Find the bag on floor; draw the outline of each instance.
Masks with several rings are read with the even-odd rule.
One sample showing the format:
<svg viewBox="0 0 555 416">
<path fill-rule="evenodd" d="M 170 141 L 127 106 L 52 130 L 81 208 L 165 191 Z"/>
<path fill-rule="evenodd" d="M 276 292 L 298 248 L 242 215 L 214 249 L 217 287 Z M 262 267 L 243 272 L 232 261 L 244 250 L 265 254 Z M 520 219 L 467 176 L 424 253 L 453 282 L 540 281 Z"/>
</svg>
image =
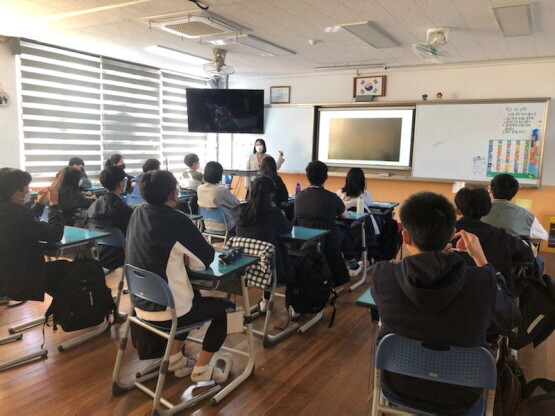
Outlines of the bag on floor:
<svg viewBox="0 0 555 416">
<path fill-rule="evenodd" d="M 108 315 L 117 313 L 110 289 L 106 286 L 104 273 L 98 261 L 90 259 L 77 259 L 73 262 L 59 261 L 60 270 L 63 271 L 59 276 L 60 281 L 55 293 L 51 304 L 45 314 L 46 322 L 52 315 L 54 330 L 60 325 L 64 331 L 69 332 L 96 326 L 108 319 Z"/>
<path fill-rule="evenodd" d="M 319 250 L 312 253 L 303 257 L 297 257 L 295 263 L 295 274 L 296 278 L 295 282 L 287 284 L 286 293 L 286 304 L 292 306 L 296 313 L 311 314 L 315 314 L 320 312 L 330 301 L 333 288 L 333 277 L 325 257 Z"/>
<path fill-rule="evenodd" d="M 555 381 L 542 378 L 538 378 L 527 383 L 523 390 L 522 400 L 520 407 L 519 416 L 555 415 Z M 538 387 L 540 387 L 547 393 L 530 397 Z"/>
<path fill-rule="evenodd" d="M 516 359 L 509 354 L 506 344 L 502 342 L 500 354 L 500 357 L 497 363 L 497 385 L 495 395 L 493 414 L 495 416 L 514 416 L 518 415 L 518 410 L 521 400 L 523 387 L 526 383 L 523 371 Z"/>
</svg>

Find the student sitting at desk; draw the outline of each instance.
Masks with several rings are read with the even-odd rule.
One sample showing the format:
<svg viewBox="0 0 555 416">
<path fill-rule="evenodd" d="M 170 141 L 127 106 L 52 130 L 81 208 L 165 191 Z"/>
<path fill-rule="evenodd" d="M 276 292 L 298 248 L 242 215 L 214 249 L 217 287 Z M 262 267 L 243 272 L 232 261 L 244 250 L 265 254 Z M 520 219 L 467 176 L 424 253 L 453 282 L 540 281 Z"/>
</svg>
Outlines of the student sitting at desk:
<svg viewBox="0 0 555 416">
<path fill-rule="evenodd" d="M 283 202 L 284 203 L 288 202 L 289 195 L 286 187 L 282 179 L 278 176 L 276 163 L 273 157 L 269 156 L 265 156 L 261 164 L 260 171 L 259 175 L 265 175 L 271 178 L 275 185 L 275 189 L 273 199 L 272 199 L 277 207 L 281 207 Z"/>
<path fill-rule="evenodd" d="M 509 234 L 517 236 L 527 236 L 532 239 L 547 240 L 548 236 L 547 232 L 543 227 L 535 216 L 523 208 L 509 202 L 519 190 L 519 184 L 516 178 L 509 174 L 499 174 L 492 179 L 490 185 L 490 193 L 493 197 L 492 208 L 488 215 L 483 217 L 482 221 L 497 227 L 504 228 Z"/>
<path fill-rule="evenodd" d="M 188 217 L 175 209 L 178 198 L 177 180 L 170 171 L 155 171 L 145 173 L 139 184 L 142 195 L 147 203 L 138 206 L 134 211 L 128 226 L 126 253 L 129 264 L 155 273 L 167 281 L 174 297 L 178 326 L 185 326 L 211 319 L 198 359 L 184 355 L 184 343 L 188 334 L 177 335 L 170 358 L 169 371 L 180 377 L 184 377 L 192 373 L 191 380 L 195 382 L 213 380 L 220 384 L 226 381 L 232 364 L 228 357 L 224 369 L 208 365 L 211 359 L 223 344 L 227 333 L 227 320 L 226 309 L 231 303 L 223 298 L 202 297 L 199 291 L 193 289 L 189 280 L 186 267 L 193 269 L 204 269 L 210 265 L 214 258 L 215 251 Z M 135 310 L 138 317 L 169 329 L 171 325 L 171 313 L 164 308 L 141 299 L 134 298 Z"/>
<path fill-rule="evenodd" d="M 87 197 L 82 194 L 79 188 L 79 183 L 83 173 L 78 169 L 71 167 L 65 167 L 60 171 L 52 185 L 52 186 L 59 194 L 59 205 L 63 212 L 65 224 L 70 226 L 75 224 L 75 215 L 78 209 L 86 209 L 97 199 L 94 195 Z"/>
<path fill-rule="evenodd" d="M 68 166 L 76 168 L 80 170 L 82 170 L 81 171 L 83 175 L 79 184 L 79 185 L 82 190 L 86 190 L 92 186 L 92 183 L 88 177 L 85 171 L 84 167 L 84 163 L 83 159 L 76 157 L 74 157 L 69 160 L 68 165 Z"/>
<path fill-rule="evenodd" d="M 106 193 L 98 198 L 88 209 L 85 216 L 85 224 L 90 223 L 110 227 L 119 228 L 125 235 L 133 209 L 123 201 L 120 197 L 126 186 L 126 177 L 123 170 L 115 166 L 110 166 L 101 171 L 100 176 L 100 183 L 107 189 Z M 110 270 L 114 270 L 123 265 L 125 256 L 123 248 L 101 245 L 99 247 L 99 260 L 103 268 Z"/>
<path fill-rule="evenodd" d="M 325 224 L 326 228 L 330 229 L 331 249 L 341 246 L 344 258 L 348 265 L 350 275 L 355 276 L 362 271 L 362 262 L 357 262 L 355 248 L 351 237 L 348 230 L 337 226 L 335 222 L 336 217 L 346 217 L 346 212 L 345 205 L 337 195 L 325 189 L 323 185 L 327 179 L 328 175 L 328 168 L 326 164 L 317 160 L 309 163 L 306 168 L 307 177 L 310 183 L 310 186 L 296 195 L 295 202 L 295 218 L 302 218 L 312 220 L 319 221 Z"/>
<path fill-rule="evenodd" d="M 64 231 L 64 224 L 61 211 L 58 206 L 58 193 L 54 188 L 42 189 L 38 191 L 37 201 L 33 207 L 29 208 L 24 205 L 30 200 L 30 194 L 29 185 L 32 179 L 30 174 L 19 169 L 1 168 L 0 174 L 0 294 L 14 300 L 30 300 L 43 301 L 45 291 L 53 297 L 55 293 L 59 276 L 54 272 L 59 270 L 54 262 L 45 263 L 43 254 L 38 241 L 57 242 L 62 239 Z M 46 204 L 50 205 L 47 223 L 39 220 Z"/>
<path fill-rule="evenodd" d="M 193 153 L 187 154 L 184 158 L 184 162 L 187 167 L 187 169 L 182 173 L 180 181 L 180 186 L 184 188 L 191 189 L 196 191 L 203 181 L 203 173 L 199 171 L 200 167 L 200 161 L 198 155 Z"/>
<path fill-rule="evenodd" d="M 287 251 L 278 235 L 288 233 L 292 230 L 292 225 L 285 217 L 279 207 L 272 206 L 272 202 L 276 189 L 275 182 L 268 176 L 257 176 L 252 183 L 248 201 L 232 209 L 231 213 L 236 225 L 236 236 L 245 237 L 267 242 L 273 244 L 276 250 L 277 276 L 277 282 L 283 284 L 293 281 Z M 259 303 L 260 312 L 266 313 L 270 292 L 264 292 L 264 297 Z"/>
<path fill-rule="evenodd" d="M 140 196 L 140 186 L 138 185 L 140 180 L 144 173 L 151 171 L 161 170 L 160 169 L 161 164 L 159 160 L 155 159 L 147 159 L 143 165 L 142 169 L 143 173 L 143 174 L 137 175 L 133 180 L 134 184 L 132 194 L 138 196 Z"/>
<path fill-rule="evenodd" d="M 512 292 L 514 293 L 514 283 L 512 277 L 512 268 L 513 262 L 534 262 L 534 257 L 532 251 L 520 238 L 508 234 L 505 230 L 480 221 L 481 218 L 490 212 L 492 204 L 487 191 L 482 188 L 471 189 L 462 187 L 455 195 L 456 212 L 463 216 L 457 221 L 456 226 L 457 231 L 463 230 L 476 235 L 479 239 L 486 258 L 498 272 L 502 274 Z M 468 256 L 464 256 L 468 264 L 474 265 L 473 260 Z"/>
<path fill-rule="evenodd" d="M 379 339 L 390 333 L 396 333 L 406 337 L 436 345 L 468 347 L 481 346 L 487 347 L 486 334 L 491 324 L 503 332 L 509 331 L 519 323 L 520 313 L 503 277 L 488 263 L 477 237 L 463 230 L 455 234 L 456 215 L 454 207 L 445 197 L 429 192 L 422 192 L 410 196 L 401 208 L 400 217 L 404 228 L 402 232 L 403 240 L 411 255 L 396 264 L 385 261 L 378 262 L 374 267 L 372 291 L 382 323 Z M 418 379 L 388 372 L 383 373 L 383 387 L 399 399 L 414 403 L 426 403 L 433 408 L 443 409 L 442 414 L 469 409 L 477 402 L 483 390 Z M 477 266 L 468 266 L 460 256 L 452 251 L 449 241 L 458 236 L 457 249 L 468 251 Z"/>
<path fill-rule="evenodd" d="M 227 187 L 220 185 L 223 173 L 223 168 L 221 164 L 217 162 L 211 161 L 206 164 L 204 174 L 205 183 L 199 186 L 197 191 L 198 199 L 198 206 L 202 208 L 221 208 L 226 216 L 227 226 L 229 231 L 233 231 L 235 226 L 235 222 L 233 218 L 229 213 L 231 209 L 239 205 L 239 201 L 230 191 Z M 208 220 L 204 222 L 207 229 L 213 231 L 225 231 L 225 224 Z"/>
<path fill-rule="evenodd" d="M 113 154 L 107 159 L 105 163 L 105 167 L 112 166 L 116 166 L 120 168 L 125 172 L 126 164 L 125 166 L 125 161 L 124 157 L 120 154 Z M 127 182 L 125 192 L 130 192 L 135 184 L 133 176 L 129 175 L 126 172 Z"/>
</svg>

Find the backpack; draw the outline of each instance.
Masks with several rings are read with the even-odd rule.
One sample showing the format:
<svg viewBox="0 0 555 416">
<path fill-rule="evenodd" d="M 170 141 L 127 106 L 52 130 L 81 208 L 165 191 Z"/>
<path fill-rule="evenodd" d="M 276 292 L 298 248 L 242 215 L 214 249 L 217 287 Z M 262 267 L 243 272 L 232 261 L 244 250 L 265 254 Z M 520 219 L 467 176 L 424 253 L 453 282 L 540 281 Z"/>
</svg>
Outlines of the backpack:
<svg viewBox="0 0 555 416">
<path fill-rule="evenodd" d="M 521 403 L 519 411 L 519 416 L 530 416 L 555 415 L 555 382 L 544 378 L 538 378 L 531 381 L 524 386 L 522 397 L 523 401 Z M 538 395 L 531 397 L 537 387 L 541 387 L 547 394 Z"/>
<path fill-rule="evenodd" d="M 500 351 L 499 358 L 497 362 L 497 384 L 495 394 L 493 416 L 516 416 L 521 400 L 523 388 L 526 383 L 522 368 L 514 357 L 510 355 L 507 344 L 504 338 L 499 345 Z"/>
<path fill-rule="evenodd" d="M 294 265 L 296 273 L 296 278 L 295 282 L 287 284 L 286 291 L 286 304 L 293 307 L 296 313 L 311 314 L 315 314 L 320 312 L 328 303 L 333 304 L 330 300 L 333 290 L 333 277 L 325 257 L 320 251 L 316 250 L 306 256 L 295 258 Z"/>
<path fill-rule="evenodd" d="M 395 258 L 402 244 L 402 238 L 399 230 L 397 221 L 393 217 L 393 212 L 389 212 L 384 215 L 374 215 L 381 233 L 377 237 L 377 245 L 372 244 L 372 239 L 368 245 L 368 259 L 373 258 L 375 262 L 383 260 L 389 261 Z"/>
<path fill-rule="evenodd" d="M 111 290 L 106 286 L 104 274 L 101 266 L 97 261 L 90 259 L 77 259 L 72 262 L 61 260 L 56 262 L 59 269 L 59 283 L 50 306 L 45 314 L 46 322 L 52 315 L 54 330 L 57 330 L 57 324 L 61 325 L 62 329 L 67 332 L 83 329 L 101 324 L 111 314 L 117 314 L 116 306 L 112 297 Z"/>
</svg>

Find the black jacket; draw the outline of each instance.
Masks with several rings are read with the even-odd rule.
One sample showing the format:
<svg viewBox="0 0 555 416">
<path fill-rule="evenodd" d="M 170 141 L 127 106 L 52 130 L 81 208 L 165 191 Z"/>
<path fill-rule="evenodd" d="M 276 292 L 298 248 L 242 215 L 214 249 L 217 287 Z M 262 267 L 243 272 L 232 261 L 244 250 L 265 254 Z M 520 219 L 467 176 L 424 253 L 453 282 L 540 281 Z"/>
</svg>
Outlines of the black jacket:
<svg viewBox="0 0 555 416">
<path fill-rule="evenodd" d="M 78 208 L 86 209 L 95 201 L 85 197 L 77 187 L 64 186 L 59 187 L 59 204 L 60 208 L 63 212 L 63 217 L 66 225 L 74 225 L 74 216 Z"/>
<path fill-rule="evenodd" d="M 486 334 L 492 322 L 498 330 L 505 332 L 515 327 L 520 319 L 520 312 L 502 277 L 489 264 L 482 267 L 469 267 L 457 253 L 426 252 L 407 257 L 397 264 L 381 261 L 374 266 L 372 291 L 382 323 L 379 335 L 380 339 L 388 333 L 394 333 L 433 344 L 467 347 L 476 346 L 487 346 Z M 480 395 L 480 390 L 463 388 L 435 382 L 428 382 L 388 373 L 384 377 L 384 384 L 390 392 L 419 401 L 432 397 L 435 402 L 453 409 L 470 407 Z"/>
<path fill-rule="evenodd" d="M 505 279 L 509 288 L 514 293 L 514 283 L 512 267 L 515 262 L 534 262 L 534 257 L 532 251 L 521 239 L 515 236 L 508 234 L 505 229 L 496 227 L 476 219 L 462 217 L 457 221 L 456 226 L 457 231 L 464 230 L 474 234 L 479 238 L 482 248 L 487 259 L 497 271 L 501 273 Z M 467 254 L 464 258 L 468 265 L 474 265 L 474 261 Z"/>
<path fill-rule="evenodd" d="M 273 208 L 261 218 L 251 224 L 246 220 L 245 215 L 247 204 L 243 203 L 233 208 L 230 212 L 235 221 L 236 227 L 236 235 L 240 237 L 245 237 L 267 242 L 273 244 L 276 249 L 278 283 L 287 283 L 294 280 L 287 251 L 279 237 L 280 234 L 290 233 L 292 225 L 282 213 L 280 209 L 276 207 Z"/>
<path fill-rule="evenodd" d="M 141 204 L 135 208 L 130 220 L 127 232 L 126 255 L 126 262 L 137 267 L 151 271 L 168 281 L 173 293 L 176 307 L 180 304 L 179 294 L 171 287 L 175 282 L 169 280 L 166 271 L 170 254 L 181 246 L 187 249 L 207 267 L 211 264 L 214 258 L 215 250 L 204 238 L 199 230 L 185 214 L 166 205 Z M 136 306 L 145 311 L 160 311 L 165 309 L 158 305 L 136 298 L 134 300 Z"/>
<path fill-rule="evenodd" d="M 89 223 L 117 228 L 126 234 L 128 225 L 133 209 L 123 201 L 118 195 L 108 192 L 97 199 L 88 209 L 85 215 L 85 224 Z M 104 246 L 99 246 L 99 259 L 102 266 L 112 270 L 122 266 L 124 261 L 124 252 L 123 248 Z"/>
<path fill-rule="evenodd" d="M 32 300 L 43 301 L 46 287 L 46 270 L 44 257 L 38 241 L 55 242 L 60 241 L 63 236 L 64 228 L 62 213 L 57 206 L 50 206 L 48 222 L 41 222 L 40 217 L 45 207 L 36 203 L 31 209 L 22 205 L 0 202 L 0 294 L 15 300 Z"/>
</svg>

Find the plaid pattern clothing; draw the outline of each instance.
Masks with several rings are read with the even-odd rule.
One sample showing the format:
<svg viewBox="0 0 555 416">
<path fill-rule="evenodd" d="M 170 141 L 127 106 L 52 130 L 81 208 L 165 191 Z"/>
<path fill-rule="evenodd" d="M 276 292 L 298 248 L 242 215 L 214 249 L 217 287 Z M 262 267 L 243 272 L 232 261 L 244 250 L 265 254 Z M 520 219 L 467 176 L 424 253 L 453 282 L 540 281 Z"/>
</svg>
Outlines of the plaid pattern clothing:
<svg viewBox="0 0 555 416">
<path fill-rule="evenodd" d="M 243 248 L 243 253 L 247 255 L 256 256 L 260 258 L 259 262 L 246 268 L 245 272 L 247 285 L 251 287 L 254 287 L 265 290 L 272 284 L 272 260 L 275 256 L 275 249 L 274 245 L 266 242 L 249 238 L 233 236 L 234 237 L 229 238 L 225 246 L 225 250 L 234 247 L 239 247 Z"/>
</svg>

